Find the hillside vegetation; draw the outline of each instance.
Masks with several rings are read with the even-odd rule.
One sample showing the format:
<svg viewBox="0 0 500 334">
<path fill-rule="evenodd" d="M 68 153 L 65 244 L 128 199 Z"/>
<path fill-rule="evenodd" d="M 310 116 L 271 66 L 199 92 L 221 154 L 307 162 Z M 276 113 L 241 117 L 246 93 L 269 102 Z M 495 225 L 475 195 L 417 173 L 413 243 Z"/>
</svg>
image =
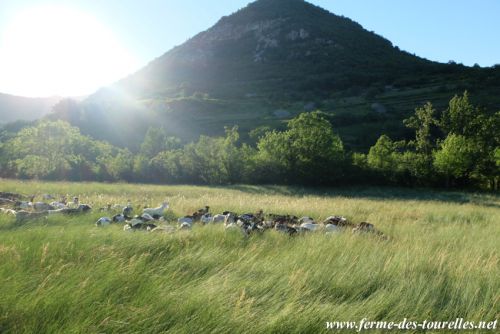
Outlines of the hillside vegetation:
<svg viewBox="0 0 500 334">
<path fill-rule="evenodd" d="M 94 223 L 100 215 L 95 209 L 92 214 L 70 218 L 60 217 L 20 224 L 6 216 L 0 216 L 0 329 L 1 333 L 66 333 L 71 332 L 100 333 L 156 333 L 166 331 L 174 333 L 216 332 L 221 333 L 316 333 L 325 331 L 325 321 L 358 321 L 362 319 L 395 321 L 452 320 L 460 317 L 472 321 L 491 321 L 499 318 L 500 268 L 499 264 L 500 200 L 497 196 L 384 188 L 326 189 L 309 190 L 304 188 L 244 186 L 212 188 L 204 187 L 79 183 L 48 183 L 1 180 L 2 190 L 33 194 L 73 194 L 96 208 L 111 203 L 125 203 L 130 199 L 135 207 L 146 204 L 155 205 L 168 197 L 174 215 L 182 215 L 209 204 L 213 211 L 233 210 L 239 212 L 262 210 L 269 212 L 309 215 L 319 219 L 332 214 L 344 215 L 354 222 L 369 221 L 388 236 L 388 241 L 372 236 L 347 233 L 336 235 L 310 234 L 293 238 L 271 231 L 245 239 L 241 234 L 226 234 L 221 226 L 196 226 L 192 231 L 161 235 L 123 232 L 121 226 L 95 227 Z"/>
<path fill-rule="evenodd" d="M 413 116 L 405 120 L 404 124 L 412 135 L 410 140 L 397 141 L 384 134 L 376 141 L 367 154 L 350 151 L 332 125 L 329 115 L 319 111 L 300 114 L 288 122 L 285 129 L 278 131 L 266 127 L 252 132 L 255 143 L 251 145 L 241 141 L 239 127 L 225 128 L 225 137 L 201 136 L 196 142 L 184 143 L 179 138 L 172 136 L 162 127 L 149 127 L 138 150 L 130 151 L 83 135 L 79 129 L 61 121 L 53 122 L 43 121 L 20 130 L 0 132 L 5 144 L 0 143 L 0 177 L 36 178 L 49 180 L 100 181 L 125 181 L 177 184 L 208 184 L 217 185 L 241 183 L 262 184 L 342 185 L 365 184 L 390 184 L 410 186 L 464 187 L 498 190 L 500 178 L 500 113 L 473 106 L 466 91 L 462 96 L 456 96 L 450 100 L 447 109 L 437 110 L 430 102 L 418 108 Z M 115 129 L 127 135 L 126 129 Z"/>
<path fill-rule="evenodd" d="M 149 126 L 162 126 L 171 135 L 188 142 L 197 140 L 200 135 L 219 136 L 224 135 L 224 127 L 239 126 L 243 141 L 251 143 L 250 131 L 266 126 L 272 129 L 283 129 L 286 122 L 303 112 L 320 109 L 331 117 L 336 130 L 348 147 L 364 152 L 384 133 L 396 139 L 409 139 L 401 120 L 410 116 L 415 108 L 430 100 L 439 107 L 444 107 L 453 96 L 467 90 L 472 93 L 476 104 L 493 109 L 500 109 L 500 67 L 485 68 L 465 66 L 452 62 L 445 64 L 430 61 L 401 50 L 385 38 L 367 30 L 348 18 L 336 15 L 302 0 L 258 0 L 228 16 L 222 18 L 213 26 L 155 59 L 141 69 L 111 86 L 100 90 L 80 104 L 63 103 L 56 108 L 50 118 L 65 120 L 80 128 L 83 133 L 119 146 L 136 150 Z"/>
</svg>

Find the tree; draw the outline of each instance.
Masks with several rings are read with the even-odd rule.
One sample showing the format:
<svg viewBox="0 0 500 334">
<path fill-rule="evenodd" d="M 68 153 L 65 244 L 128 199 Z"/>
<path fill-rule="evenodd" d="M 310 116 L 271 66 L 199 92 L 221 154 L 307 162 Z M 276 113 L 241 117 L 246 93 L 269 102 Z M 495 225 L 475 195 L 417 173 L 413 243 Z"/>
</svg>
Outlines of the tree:
<svg viewBox="0 0 500 334">
<path fill-rule="evenodd" d="M 293 158 L 291 148 L 291 140 L 288 132 L 269 131 L 257 143 L 257 153 L 255 157 L 255 171 L 254 176 L 257 182 L 272 183 L 288 183 L 291 175 Z"/>
<path fill-rule="evenodd" d="M 118 150 L 117 155 L 109 157 L 106 164 L 106 168 L 110 176 L 115 180 L 130 180 L 132 176 L 133 164 L 134 160 L 131 152 L 127 149 Z"/>
<path fill-rule="evenodd" d="M 438 130 L 438 122 L 435 116 L 436 112 L 432 104 L 429 102 L 422 107 L 415 110 L 415 115 L 404 121 L 404 122 L 407 127 L 415 130 L 415 140 L 411 143 L 416 147 L 416 151 L 430 157 L 435 146 Z"/>
<path fill-rule="evenodd" d="M 367 157 L 367 162 L 369 167 L 387 174 L 395 170 L 395 162 L 393 156 L 394 151 L 395 153 L 395 145 L 393 141 L 386 135 L 382 135 L 377 141 L 375 145 L 370 148 L 369 153 Z"/>
<path fill-rule="evenodd" d="M 291 145 L 292 161 L 292 167 L 299 180 L 305 183 L 320 183 L 329 182 L 341 176 L 344 159 L 344 151 L 343 144 L 339 136 L 335 134 L 329 121 L 319 112 L 313 112 L 311 113 L 302 113 L 288 124 L 288 134 Z"/>
<path fill-rule="evenodd" d="M 150 127 L 147 131 L 140 149 L 141 154 L 148 158 L 152 158 L 161 152 L 165 150 L 166 146 L 167 138 L 166 132 L 165 132 L 164 128 Z"/>
<path fill-rule="evenodd" d="M 75 158 L 75 152 L 74 147 L 77 142 L 83 139 L 79 132 L 79 130 L 62 121 L 55 122 L 43 122 L 34 127 L 24 128 L 11 140 L 6 144 L 6 151 L 16 168 L 18 176 L 22 177 L 39 178 L 49 177 L 56 178 L 66 178 L 71 167 L 71 163 Z"/>
<path fill-rule="evenodd" d="M 473 141 L 462 136 L 453 134 L 450 134 L 441 145 L 440 151 L 435 152 L 434 165 L 437 171 L 443 174 L 446 178 L 446 185 L 449 186 L 452 179 L 468 179 L 471 173 L 474 168 L 474 164 L 476 160 L 476 146 Z"/>
<path fill-rule="evenodd" d="M 344 151 L 342 142 L 338 135 L 334 134 L 330 122 L 319 112 L 301 114 L 289 122 L 288 130 L 281 132 L 275 131 L 267 132 L 258 142 L 256 159 L 257 173 L 263 182 L 284 183 L 329 184 L 340 177 L 343 169 L 344 159 Z"/>
<path fill-rule="evenodd" d="M 467 137 L 474 137 L 476 134 L 481 122 L 478 118 L 481 114 L 481 110 L 473 106 L 469 99 L 469 95 L 466 90 L 462 96 L 455 95 L 450 101 L 447 109 L 443 113 L 439 124 L 446 135 L 450 133 Z"/>
</svg>

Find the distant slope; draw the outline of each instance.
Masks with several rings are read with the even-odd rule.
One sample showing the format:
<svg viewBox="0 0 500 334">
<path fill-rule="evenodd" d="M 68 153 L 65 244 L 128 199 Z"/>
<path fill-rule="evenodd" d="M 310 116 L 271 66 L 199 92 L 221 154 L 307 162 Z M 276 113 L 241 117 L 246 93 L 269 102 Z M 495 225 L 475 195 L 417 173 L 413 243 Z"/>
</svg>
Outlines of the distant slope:
<svg viewBox="0 0 500 334">
<path fill-rule="evenodd" d="M 68 119 L 87 133 L 99 139 L 105 139 L 119 145 L 135 148 L 149 126 L 165 126 L 170 133 L 188 141 L 195 139 L 201 134 L 214 135 L 222 134 L 225 126 L 239 125 L 243 139 L 249 140 L 248 133 L 257 127 L 268 126 L 272 128 L 283 127 L 288 119 L 301 112 L 318 108 L 330 114 L 332 123 L 349 147 L 362 150 L 373 144 L 382 132 L 400 139 L 407 134 L 401 121 L 413 112 L 416 107 L 429 100 L 442 107 L 453 95 L 469 89 L 479 104 L 500 109 L 500 69 L 469 68 L 461 65 L 436 63 L 401 51 L 385 38 L 368 31 L 348 18 L 338 16 L 302 0 L 259 0 L 229 16 L 221 18 L 217 24 L 154 60 L 142 69 L 117 83 L 90 96 L 82 105 L 71 112 L 63 111 L 53 114 L 52 118 Z"/>
<path fill-rule="evenodd" d="M 0 93 L 0 123 L 6 123 L 21 120 L 35 120 L 44 116 L 50 112 L 53 106 L 61 100 L 61 97 L 35 98 L 31 98 L 9 95 Z"/>
</svg>

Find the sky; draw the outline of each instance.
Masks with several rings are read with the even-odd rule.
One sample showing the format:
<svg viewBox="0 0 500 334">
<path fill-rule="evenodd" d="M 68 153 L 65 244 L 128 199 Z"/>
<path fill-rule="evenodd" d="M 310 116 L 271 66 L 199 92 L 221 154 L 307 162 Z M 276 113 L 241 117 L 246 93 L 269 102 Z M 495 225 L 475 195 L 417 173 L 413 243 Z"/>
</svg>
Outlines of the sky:
<svg viewBox="0 0 500 334">
<path fill-rule="evenodd" d="M 216 23 L 221 16 L 228 15 L 245 6 L 250 0 L 0 0 L 0 92 L 31 97 L 56 95 L 73 96 L 89 94 L 136 71 L 152 60 Z M 346 16 L 359 23 L 365 28 L 387 38 L 402 49 L 428 59 L 443 62 L 453 61 L 467 65 L 491 66 L 500 63 L 500 0 L 309 0 L 314 3 L 338 15 Z"/>
</svg>

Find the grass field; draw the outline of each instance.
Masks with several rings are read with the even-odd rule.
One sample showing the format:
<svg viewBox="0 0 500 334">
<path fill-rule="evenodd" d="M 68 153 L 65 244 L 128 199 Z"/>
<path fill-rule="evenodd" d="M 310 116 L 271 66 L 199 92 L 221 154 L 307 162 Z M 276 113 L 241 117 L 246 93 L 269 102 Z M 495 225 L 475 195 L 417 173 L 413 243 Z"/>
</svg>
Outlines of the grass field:
<svg viewBox="0 0 500 334">
<path fill-rule="evenodd" d="M 95 220 L 102 215 L 98 212 L 78 217 L 58 217 L 22 224 L 7 216 L 0 216 L 0 333 L 155 333 L 167 331 L 177 333 L 314 333 L 326 331 L 326 321 L 359 321 L 363 318 L 398 322 L 406 318 L 413 321 L 446 321 L 461 318 L 472 321 L 491 321 L 500 318 L 500 197 L 495 195 L 386 188 L 367 188 L 310 190 L 301 188 L 244 186 L 212 187 L 25 182 L 0 180 L 0 191 L 79 195 L 81 201 L 99 207 L 109 203 L 126 203 L 129 198 L 134 205 L 156 205 L 168 198 L 174 213 L 179 216 L 209 204 L 214 212 L 229 210 L 239 212 L 259 210 L 322 218 L 332 214 L 343 215 L 355 222 L 368 221 L 389 236 L 389 240 L 382 240 L 374 236 L 347 233 L 331 236 L 320 234 L 291 237 L 271 231 L 245 239 L 239 233 L 225 233 L 221 226 L 197 226 L 191 231 L 172 234 L 125 233 L 120 226 L 94 227 Z"/>
</svg>

